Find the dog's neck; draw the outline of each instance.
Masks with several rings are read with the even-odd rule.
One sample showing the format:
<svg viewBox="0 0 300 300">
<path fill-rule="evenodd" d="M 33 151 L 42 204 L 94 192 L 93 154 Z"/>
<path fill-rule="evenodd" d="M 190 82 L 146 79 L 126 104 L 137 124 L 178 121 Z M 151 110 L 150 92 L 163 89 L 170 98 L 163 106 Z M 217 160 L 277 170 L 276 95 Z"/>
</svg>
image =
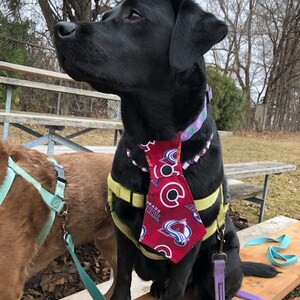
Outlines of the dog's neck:
<svg viewBox="0 0 300 300">
<path fill-rule="evenodd" d="M 155 89 L 151 88 L 147 90 L 143 89 L 143 92 L 136 91 L 133 93 L 125 93 L 121 95 L 122 100 L 121 105 L 122 118 L 124 126 L 127 141 L 132 145 L 137 145 L 146 143 L 152 140 L 169 140 L 174 138 L 178 132 L 183 131 L 196 120 L 200 113 L 204 108 L 206 100 L 206 84 L 204 80 L 197 82 L 197 88 L 193 90 L 190 85 L 190 79 L 186 80 L 188 84 L 185 83 L 182 77 L 175 83 L 170 84 L 170 89 L 167 84 Z"/>
<path fill-rule="evenodd" d="M 114 162 L 112 174 L 115 179 L 122 184 L 125 184 L 124 178 L 126 178 L 126 187 L 147 194 L 149 182 L 149 174 L 143 173 L 141 169 L 132 164 L 133 158 L 140 167 L 144 168 L 148 167 L 143 151 L 139 148 L 139 144 L 146 144 L 152 140 L 169 140 L 175 137 L 177 133 L 186 129 L 189 125 L 195 121 L 201 111 L 206 100 L 206 85 L 205 76 L 196 72 L 176 79 L 176 84 L 169 84 L 174 88 L 170 91 L 169 87 L 164 86 L 160 89 L 143 91 L 143 93 L 127 94 L 120 95 L 122 99 L 121 104 L 122 119 L 124 126 L 124 133 L 119 143 Z M 189 184 L 193 181 L 191 185 L 191 190 L 195 199 L 206 197 L 209 193 L 213 193 L 220 185 L 223 178 L 223 172 L 221 148 L 215 123 L 213 119 L 211 107 L 208 104 L 207 111 L 207 117 L 200 130 L 187 141 L 182 142 L 181 161 L 187 161 L 191 159 L 204 148 L 211 135 L 215 134 L 210 149 L 200 161 L 185 172 L 186 177 Z M 207 178 L 210 169 L 214 170 L 214 175 Z M 132 159 L 127 157 L 127 149 L 129 149 L 132 155 Z M 198 174 L 196 179 L 193 174 Z"/>
</svg>

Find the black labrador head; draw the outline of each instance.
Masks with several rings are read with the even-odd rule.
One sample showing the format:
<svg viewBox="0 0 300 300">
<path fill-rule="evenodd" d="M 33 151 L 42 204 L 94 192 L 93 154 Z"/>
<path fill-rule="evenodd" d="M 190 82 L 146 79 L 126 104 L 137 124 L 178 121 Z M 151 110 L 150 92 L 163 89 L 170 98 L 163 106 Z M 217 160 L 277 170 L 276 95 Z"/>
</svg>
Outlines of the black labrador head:
<svg viewBox="0 0 300 300">
<path fill-rule="evenodd" d="M 102 21 L 93 23 L 85 22 L 58 22 L 55 27 L 55 43 L 60 64 L 67 73 L 76 80 L 89 82 L 97 91 L 114 93 L 131 92 L 148 89 L 154 90 L 159 86 L 173 86 L 176 75 L 185 73 L 195 65 L 201 63 L 201 57 L 215 44 L 222 40 L 227 35 L 227 26 L 209 13 L 205 12 L 192 0 L 126 0 L 104 14 Z"/>
</svg>

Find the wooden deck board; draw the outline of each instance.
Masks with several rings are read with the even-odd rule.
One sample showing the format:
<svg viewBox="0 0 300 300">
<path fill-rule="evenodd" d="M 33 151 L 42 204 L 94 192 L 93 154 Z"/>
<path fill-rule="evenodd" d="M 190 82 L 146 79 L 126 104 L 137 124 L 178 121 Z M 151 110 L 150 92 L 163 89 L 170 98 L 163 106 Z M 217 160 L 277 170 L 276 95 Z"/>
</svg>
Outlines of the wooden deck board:
<svg viewBox="0 0 300 300">
<path fill-rule="evenodd" d="M 257 195 L 263 191 L 263 186 L 259 186 L 243 182 L 239 180 L 232 179 L 228 179 L 228 187 L 230 192 L 230 196 L 231 200 L 237 200 L 244 199 L 252 197 L 256 197 Z"/>
<path fill-rule="evenodd" d="M 253 277 L 244 277 L 242 289 L 243 290 L 250 293 L 256 294 L 267 300 L 280 300 L 300 284 L 300 235 L 300 222 L 295 224 L 272 235 L 272 237 L 277 237 L 283 234 L 287 234 L 291 239 L 291 243 L 288 248 L 279 253 L 284 254 L 296 254 L 298 257 L 298 262 L 290 266 L 278 268 L 281 273 L 274 278 L 268 279 Z M 241 257 L 243 261 L 253 261 L 267 263 L 266 251 L 270 243 L 266 244 L 248 247 L 241 250 Z M 233 298 L 236 300 L 240 298 Z"/>
<path fill-rule="evenodd" d="M 94 91 L 75 88 L 63 86 L 52 84 L 38 82 L 11 78 L 0 76 L 0 84 L 3 84 L 15 86 L 25 87 L 38 89 L 50 91 L 59 92 L 77 95 L 99 98 L 117 101 L 120 101 L 120 97 L 116 95 L 108 94 L 106 94 Z"/>
<path fill-rule="evenodd" d="M 231 164 L 227 164 L 224 166 L 225 172 L 228 178 L 236 178 L 234 179 L 267 175 L 270 174 L 279 174 L 285 172 L 292 171 L 296 169 L 295 165 L 286 164 L 275 162 L 263 161 L 258 162 L 236 163 Z"/>
<path fill-rule="evenodd" d="M 59 124 L 59 126 L 82 127 L 83 128 L 93 128 L 116 129 L 122 129 L 123 127 L 122 122 L 120 121 L 105 119 L 87 118 L 79 117 L 43 114 L 35 113 L 9 112 L 11 113 L 0 112 L 0 122 L 14 123 L 23 124 L 35 124 L 55 126 L 55 125 Z"/>
</svg>

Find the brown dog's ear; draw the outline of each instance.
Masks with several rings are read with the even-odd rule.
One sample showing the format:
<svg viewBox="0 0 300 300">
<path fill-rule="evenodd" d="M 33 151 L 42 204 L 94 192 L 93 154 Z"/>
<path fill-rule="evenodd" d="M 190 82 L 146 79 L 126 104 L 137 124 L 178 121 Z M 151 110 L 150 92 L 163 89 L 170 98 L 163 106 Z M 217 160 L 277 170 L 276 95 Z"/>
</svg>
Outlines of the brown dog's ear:
<svg viewBox="0 0 300 300">
<path fill-rule="evenodd" d="M 177 16 L 173 30 L 170 45 L 169 59 L 171 67 L 175 68 L 179 72 L 185 71 L 198 61 L 200 57 L 206 53 L 212 46 L 224 39 L 228 32 L 228 28 L 226 24 L 216 18 L 213 14 L 203 11 L 200 7 L 190 0 L 182 0 L 178 7 L 174 9 L 176 15 L 176 10 L 178 11 Z M 178 4 L 179 0 L 172 0 Z"/>
</svg>

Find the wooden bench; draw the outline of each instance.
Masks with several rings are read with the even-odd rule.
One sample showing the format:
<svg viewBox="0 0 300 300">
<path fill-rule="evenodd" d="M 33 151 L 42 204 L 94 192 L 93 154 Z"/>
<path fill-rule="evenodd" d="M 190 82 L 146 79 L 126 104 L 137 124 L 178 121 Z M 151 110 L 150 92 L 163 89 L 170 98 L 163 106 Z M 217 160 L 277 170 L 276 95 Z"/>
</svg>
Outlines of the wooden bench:
<svg viewBox="0 0 300 300">
<path fill-rule="evenodd" d="M 270 279 L 266 279 L 254 277 L 244 277 L 242 289 L 243 290 L 250 293 L 256 294 L 267 300 L 280 300 L 300 284 L 300 261 L 296 264 L 285 268 L 280 268 L 281 273 L 276 278 Z M 240 231 L 237 233 L 242 247 L 247 242 L 252 239 L 259 237 L 274 236 L 278 236 L 283 233 L 288 234 L 291 238 L 291 244 L 285 251 L 285 253 L 296 254 L 300 257 L 300 250 L 299 246 L 300 240 L 299 234 L 300 230 L 300 222 L 283 216 L 279 216 Z M 148 294 L 151 285 L 151 281 L 146 282 L 141 280 L 134 271 L 131 289 L 132 299 L 145 300 L 156 300 L 152 297 Z M 241 254 L 242 260 L 247 260 L 267 263 L 266 258 L 266 250 L 268 245 L 261 245 L 242 249 Z M 86 290 L 73 294 L 60 300 L 90 300 L 91 298 Z M 99 290 L 104 293 L 108 290 L 112 283 L 112 280 L 98 285 Z M 184 299 L 186 300 L 200 300 L 188 295 Z"/>
<path fill-rule="evenodd" d="M 225 164 L 224 167 L 225 173 L 228 179 L 229 184 L 229 188 L 232 200 L 240 199 L 244 199 L 256 203 L 260 205 L 259 222 L 262 222 L 264 218 L 264 214 L 267 198 L 269 182 L 271 175 L 277 175 L 286 172 L 293 171 L 296 169 L 295 165 L 276 162 L 264 161 L 259 162 L 235 163 L 229 164 Z M 256 177 L 258 176 L 264 176 L 264 180 L 263 185 L 259 186 L 243 182 L 237 179 L 242 179 L 252 177 Z"/>
<path fill-rule="evenodd" d="M 0 76 L 0 84 L 7 86 L 6 105 L 5 110 L 0 112 L 0 123 L 4 123 L 3 136 L 3 140 L 7 140 L 9 124 L 21 129 L 37 138 L 24 144 L 28 147 L 33 147 L 44 143 L 48 143 L 48 155 L 52 155 L 54 144 L 57 143 L 68 147 L 76 151 L 91 151 L 84 147 L 71 141 L 70 139 L 95 129 L 113 129 L 115 132 L 114 145 L 117 141 L 117 132 L 123 129 L 122 122 L 118 120 L 75 117 L 51 114 L 41 114 L 29 112 L 21 112 L 11 111 L 12 94 L 14 87 L 22 87 L 42 90 L 65 94 L 70 94 L 80 96 L 97 98 L 116 102 L 117 106 L 120 106 L 120 98 L 115 95 L 103 94 L 103 93 L 55 84 L 44 83 L 30 80 L 25 80 Z M 66 81 L 74 81 L 67 75 L 62 73 L 33 68 L 4 62 L 0 61 L 0 69 L 25 73 L 42 77 Z M 83 129 L 74 134 L 64 137 L 55 132 L 62 129 L 66 126 L 82 128 Z M 44 135 L 23 124 L 36 124 L 45 126 L 49 130 L 49 134 Z"/>
</svg>

